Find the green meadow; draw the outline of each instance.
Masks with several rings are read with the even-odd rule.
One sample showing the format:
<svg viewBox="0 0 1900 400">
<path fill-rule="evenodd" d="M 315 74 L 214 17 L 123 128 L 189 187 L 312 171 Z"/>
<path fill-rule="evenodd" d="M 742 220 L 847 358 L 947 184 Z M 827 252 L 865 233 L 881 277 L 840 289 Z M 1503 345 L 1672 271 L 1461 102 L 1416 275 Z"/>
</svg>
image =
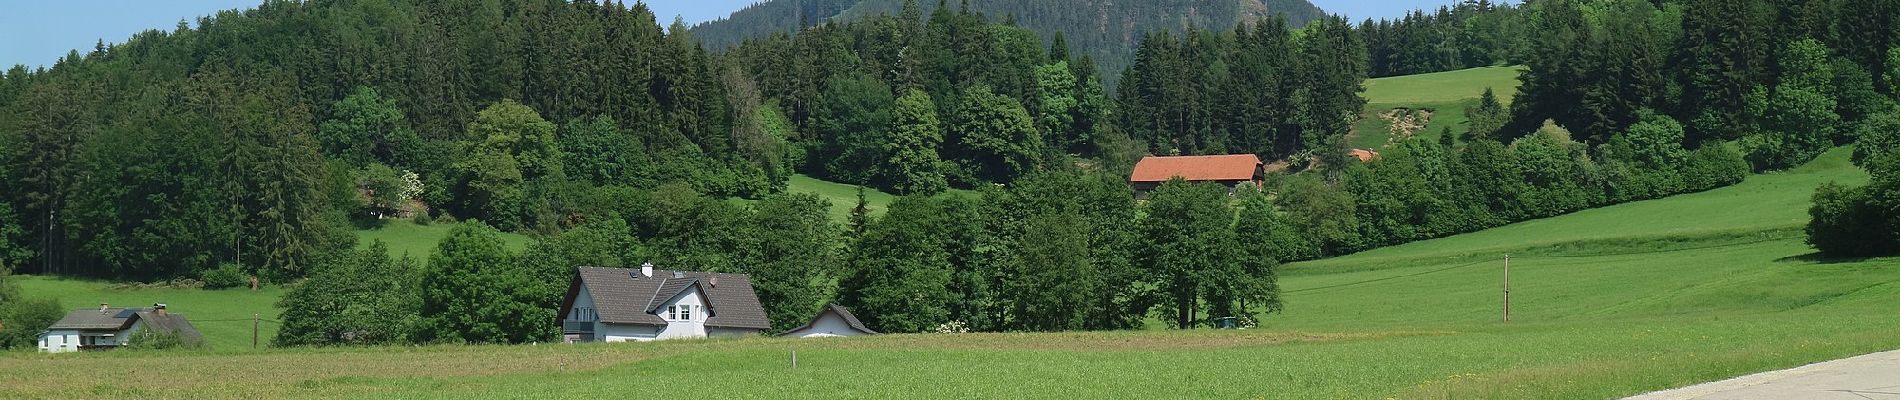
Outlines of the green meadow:
<svg viewBox="0 0 1900 400">
<path fill-rule="evenodd" d="M 386 245 L 392 257 L 409 256 L 420 262 L 425 262 L 442 238 L 446 237 L 457 224 L 438 223 L 427 225 L 420 225 L 408 220 L 392 220 L 385 221 L 382 226 L 368 229 L 360 229 L 355 232 L 358 238 L 357 248 L 366 248 L 376 241 L 381 241 Z M 531 241 L 530 237 L 514 233 L 502 233 L 502 238 L 511 251 L 520 251 L 526 248 Z"/>
<path fill-rule="evenodd" d="M 1354 125 L 1350 145 L 1354 148 L 1379 149 L 1391 141 L 1390 122 L 1380 118 L 1380 114 L 1396 109 L 1431 110 L 1432 116 L 1428 125 L 1417 135 L 1434 140 L 1448 126 L 1458 133 L 1467 130 L 1464 108 L 1476 106 L 1485 88 L 1492 88 L 1499 100 L 1507 106 L 1515 95 L 1520 82 L 1516 81 L 1522 67 L 1486 67 L 1434 73 L 1370 79 L 1365 82 L 1363 96 L 1368 102 L 1358 121 Z"/>
<path fill-rule="evenodd" d="M 216 324 L 201 324 L 215 343 L 205 351 L 47 355 L 19 353 L 0 356 L 0 397 L 381 398 L 566 398 L 634 393 L 667 382 L 692 382 L 697 396 L 716 398 L 1599 398 L 1623 396 L 1899 347 L 1900 315 L 1890 312 L 1900 297 L 1900 259 L 1834 260 L 1816 258 L 1804 241 L 1805 203 L 1815 186 L 1828 181 L 1859 182 L 1868 178 L 1838 150 L 1799 170 L 1758 176 L 1730 188 L 1591 210 L 1484 231 L 1283 267 L 1281 280 L 1286 311 L 1264 316 L 1259 329 L 1231 330 L 898 335 L 845 339 L 741 339 L 632 344 L 401 347 L 368 349 L 276 349 L 253 352 Z M 155 292 L 195 318 L 248 314 L 277 292 Z M 32 278 L 23 285 L 31 292 L 87 293 L 68 302 L 82 306 L 106 295 L 139 297 L 101 289 L 98 283 Z M 133 373 L 111 379 L 73 378 L 74 371 L 169 371 L 163 378 Z M 1510 255 L 1511 321 L 1502 322 L 1504 255 Z"/>
</svg>

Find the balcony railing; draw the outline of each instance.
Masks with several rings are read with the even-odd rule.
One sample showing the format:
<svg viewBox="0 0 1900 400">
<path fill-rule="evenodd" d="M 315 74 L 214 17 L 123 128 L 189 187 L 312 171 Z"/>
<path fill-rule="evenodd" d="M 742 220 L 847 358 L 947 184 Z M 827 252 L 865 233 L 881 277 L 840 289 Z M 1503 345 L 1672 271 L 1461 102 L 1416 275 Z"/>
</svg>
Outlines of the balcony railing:
<svg viewBox="0 0 1900 400">
<path fill-rule="evenodd" d="M 563 323 L 564 333 L 590 333 L 594 331 L 594 321 L 564 321 Z"/>
</svg>

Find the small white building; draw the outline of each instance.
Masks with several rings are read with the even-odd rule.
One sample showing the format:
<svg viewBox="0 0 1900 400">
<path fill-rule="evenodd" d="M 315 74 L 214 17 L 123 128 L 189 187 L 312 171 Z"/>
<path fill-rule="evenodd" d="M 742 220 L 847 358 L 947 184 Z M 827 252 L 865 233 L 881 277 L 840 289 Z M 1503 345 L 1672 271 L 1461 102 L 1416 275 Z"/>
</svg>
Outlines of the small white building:
<svg viewBox="0 0 1900 400">
<path fill-rule="evenodd" d="M 804 326 L 790 330 L 779 335 L 785 337 L 809 338 L 816 337 L 847 337 L 852 336 L 875 335 L 879 333 L 868 328 L 860 321 L 845 307 L 835 304 L 831 304 L 820 312 L 811 322 Z"/>
<path fill-rule="evenodd" d="M 600 341 L 605 342 L 642 341 L 682 338 L 759 335 L 771 326 L 746 274 L 715 273 L 656 270 L 649 264 L 640 269 L 579 267 L 562 304 L 563 313 L 560 319 L 566 342 Z"/>
<path fill-rule="evenodd" d="M 136 334 L 146 329 L 157 329 L 177 335 L 187 343 L 196 344 L 202 341 L 201 335 L 184 316 L 168 313 L 165 304 L 157 304 L 148 309 L 132 308 L 111 308 L 103 303 L 99 309 L 84 309 L 71 312 L 38 336 L 38 347 L 41 352 L 55 353 L 106 350 L 130 344 Z"/>
</svg>

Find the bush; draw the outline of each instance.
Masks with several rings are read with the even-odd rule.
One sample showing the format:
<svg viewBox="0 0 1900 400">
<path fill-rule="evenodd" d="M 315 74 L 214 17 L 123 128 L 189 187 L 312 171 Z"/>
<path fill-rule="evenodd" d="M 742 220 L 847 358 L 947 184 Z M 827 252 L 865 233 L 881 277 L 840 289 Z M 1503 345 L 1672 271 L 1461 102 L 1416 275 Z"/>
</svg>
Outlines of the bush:
<svg viewBox="0 0 1900 400">
<path fill-rule="evenodd" d="M 197 348 L 201 344 L 185 340 L 177 331 L 168 331 L 149 326 L 138 331 L 124 347 L 133 350 L 164 350 Z"/>
<path fill-rule="evenodd" d="M 412 258 L 390 259 L 386 244 L 378 241 L 364 249 L 349 251 L 290 289 L 277 305 L 284 310 L 281 327 L 273 341 L 273 346 L 340 346 L 384 345 L 406 343 L 413 328 L 419 306 L 418 287 L 415 271 L 420 268 Z"/>
<path fill-rule="evenodd" d="M 1751 173 L 1750 165 L 1739 151 L 1724 143 L 1711 142 L 1690 153 L 1688 165 L 1682 170 L 1682 178 L 1685 192 L 1703 191 L 1727 186 L 1739 183 Z"/>
<path fill-rule="evenodd" d="M 1889 217 L 1876 202 L 1869 187 L 1846 187 L 1830 183 L 1819 188 L 1813 198 L 1813 205 L 1810 210 L 1812 219 L 1807 228 L 1808 242 L 1823 253 L 1832 256 L 1863 257 L 1893 254 L 1895 250 L 1894 229 L 1888 225 Z"/>
<path fill-rule="evenodd" d="M 38 333 L 44 330 L 65 316 L 57 300 L 49 298 L 33 298 L 29 299 L 9 298 L 0 298 L 0 320 L 6 323 L 6 329 L 0 329 L 0 349 L 18 349 L 35 347 Z"/>
<path fill-rule="evenodd" d="M 215 268 L 204 271 L 200 274 L 204 285 L 207 289 L 227 289 L 248 286 L 248 277 L 240 267 L 234 264 L 226 263 Z"/>
<path fill-rule="evenodd" d="M 434 223 L 434 219 L 429 212 L 421 212 L 416 215 L 413 219 L 414 223 L 421 226 L 428 226 Z"/>
</svg>

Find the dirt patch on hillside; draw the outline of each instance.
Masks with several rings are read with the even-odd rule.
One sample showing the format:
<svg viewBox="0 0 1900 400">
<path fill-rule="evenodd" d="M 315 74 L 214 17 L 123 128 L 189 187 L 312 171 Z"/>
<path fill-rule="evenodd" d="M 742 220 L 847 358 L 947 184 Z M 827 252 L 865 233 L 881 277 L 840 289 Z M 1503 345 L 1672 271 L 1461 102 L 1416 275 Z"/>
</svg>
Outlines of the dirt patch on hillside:
<svg viewBox="0 0 1900 400">
<path fill-rule="evenodd" d="M 1425 130 L 1429 126 L 1434 114 L 1434 110 L 1424 109 L 1397 108 L 1378 114 L 1379 119 L 1387 122 L 1391 136 L 1390 141 L 1394 142 L 1410 138 Z"/>
</svg>

